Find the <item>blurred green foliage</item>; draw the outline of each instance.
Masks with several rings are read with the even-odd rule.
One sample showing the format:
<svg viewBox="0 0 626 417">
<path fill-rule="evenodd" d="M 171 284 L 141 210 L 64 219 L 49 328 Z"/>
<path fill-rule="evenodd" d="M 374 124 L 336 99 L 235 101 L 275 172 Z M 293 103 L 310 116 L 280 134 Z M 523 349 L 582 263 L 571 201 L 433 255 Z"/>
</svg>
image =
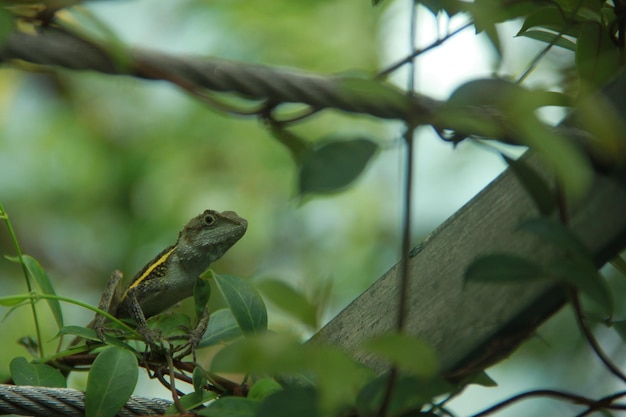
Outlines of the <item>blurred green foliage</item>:
<svg viewBox="0 0 626 417">
<path fill-rule="evenodd" d="M 353 187 L 334 197 L 301 202 L 295 198 L 298 185 L 297 168 L 288 150 L 254 119 L 222 115 L 165 83 L 61 70 L 22 72 L 4 65 L 0 72 L 0 200 L 11 217 L 24 251 L 38 259 L 53 281 L 58 293 L 95 303 L 111 270 L 119 268 L 130 278 L 142 265 L 175 239 L 179 229 L 192 216 L 205 209 L 233 210 L 250 221 L 247 236 L 213 267 L 216 271 L 266 281 L 265 290 L 274 294 L 287 292 L 275 283 L 284 281 L 308 296 L 311 307 L 302 313 L 310 324 L 323 322 L 315 308 L 328 303 L 330 315 L 341 308 L 398 259 L 399 170 L 397 160 L 385 167 L 369 167 Z M 151 0 L 95 3 L 87 5 L 124 43 L 178 53 L 191 53 L 326 73 L 373 72 L 380 68 L 380 32 L 390 0 L 377 9 L 365 0 L 261 1 L 188 0 L 175 2 Z M 383 149 L 395 146 L 396 126 L 365 118 L 325 111 L 292 130 L 323 150 L 323 139 L 332 135 L 371 138 Z M 560 63 L 564 67 L 576 65 L 582 79 L 595 88 L 610 75 L 591 72 L 588 58 L 609 48 L 593 49 L 594 41 L 607 30 L 588 25 L 571 35 L 552 12 L 547 20 L 529 20 L 519 35 L 549 43 L 564 34 L 570 37 L 554 44 L 569 51 L 572 35 L 584 38 L 575 61 L 571 54 Z M 496 7 L 486 14 L 484 5 L 498 5 L 496 0 L 470 2 L 425 0 L 429 10 L 452 16 L 463 10 L 473 15 L 478 31 L 484 31 L 502 59 L 507 48 L 495 25 L 516 15 L 511 10 Z M 1 261 L 2 295 L 25 292 L 17 265 Z M 31 333 L 29 313 L 24 308 L 1 326 L 9 341 Z M 284 328 L 303 336 L 312 326 L 292 328 L 288 317 L 270 313 L 270 328 Z M 22 347 L 8 343 L 0 360 L 0 376 L 7 372 L 9 359 L 23 353 Z M 92 313 L 64 305 L 78 323 L 87 323 Z M 8 235 L 0 231 L 1 253 L 14 254 Z M 456 186 L 455 169 L 451 163 L 442 168 Z M 549 30 L 540 37 L 527 30 L 537 26 Z M 419 217 L 420 228 L 434 227 Z M 615 59 L 612 53 L 603 57 L 613 66 Z M 440 200 L 447 198 L 442 193 L 427 199 Z M 579 9 L 566 9 L 574 19 Z M 604 27 L 612 21 L 602 18 Z"/>
<path fill-rule="evenodd" d="M 311 202 L 299 207 L 296 198 L 297 170 L 288 152 L 253 118 L 240 118 L 219 114 L 165 83 L 62 70 L 23 72 L 4 65 L 0 70 L 0 198 L 11 218 L 24 252 L 37 258 L 49 274 L 59 293 L 95 304 L 111 272 L 119 267 L 128 279 L 166 245 L 171 244 L 185 221 L 204 209 L 235 210 L 251 223 L 246 238 L 213 268 L 253 279 L 268 277 L 285 280 L 311 296 L 326 294 L 329 280 L 333 281 L 331 309 L 335 311 L 355 296 L 395 261 L 396 235 L 396 203 L 358 186 L 338 197 Z M 314 71 L 339 72 L 354 68 L 376 69 L 375 29 L 380 12 L 361 0 L 346 1 L 270 2 L 178 1 L 96 2 L 88 5 L 125 43 L 163 49 L 292 66 Z M 294 129 L 309 140 L 344 131 L 367 133 L 367 137 L 388 136 L 385 126 L 375 121 L 327 113 Z M 0 262 L 3 295 L 24 292 L 19 271 L 10 262 Z M 14 340 L 29 333 L 31 323 L 25 308 L 14 314 L 4 333 Z M 87 322 L 92 314 L 64 304 L 79 325 Z M 6 232 L 0 232 L 1 253 L 14 254 Z M 368 187 L 385 184 L 390 178 L 370 178 Z M 0 361 L 0 374 L 5 373 L 11 353 L 7 350 L 6 360 Z"/>
</svg>

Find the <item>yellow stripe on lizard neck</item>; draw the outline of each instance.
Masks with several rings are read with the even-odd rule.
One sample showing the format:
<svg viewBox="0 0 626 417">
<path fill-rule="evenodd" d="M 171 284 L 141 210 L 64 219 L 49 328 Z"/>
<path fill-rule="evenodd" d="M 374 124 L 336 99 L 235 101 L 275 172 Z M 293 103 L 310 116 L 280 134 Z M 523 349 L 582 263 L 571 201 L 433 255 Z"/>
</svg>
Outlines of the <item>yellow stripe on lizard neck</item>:
<svg viewBox="0 0 626 417">
<path fill-rule="evenodd" d="M 129 290 L 141 284 L 141 282 L 145 280 L 157 267 L 165 262 L 171 254 L 176 248 L 174 245 L 170 250 L 165 253 L 147 268 L 142 275 L 133 282 L 127 289 L 124 294 L 122 298 L 126 298 L 125 297 Z"/>
</svg>

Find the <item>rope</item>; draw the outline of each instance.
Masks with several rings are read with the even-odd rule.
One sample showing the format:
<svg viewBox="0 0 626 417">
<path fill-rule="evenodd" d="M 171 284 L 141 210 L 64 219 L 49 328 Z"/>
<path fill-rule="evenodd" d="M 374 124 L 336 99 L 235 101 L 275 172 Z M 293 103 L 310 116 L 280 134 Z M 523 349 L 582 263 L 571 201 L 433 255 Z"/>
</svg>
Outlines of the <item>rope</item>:
<svg viewBox="0 0 626 417">
<path fill-rule="evenodd" d="M 393 86 L 372 81 L 369 87 L 378 86 L 387 90 L 391 94 L 370 93 L 364 88 L 347 86 L 338 75 L 325 77 L 314 74 L 252 64 L 234 62 L 221 59 L 176 56 L 142 49 L 130 50 L 130 64 L 125 66 L 117 63 L 108 52 L 96 45 L 64 31 L 48 28 L 34 35 L 15 31 L 0 48 L 0 62 L 17 59 L 40 65 L 61 67 L 74 70 L 91 70 L 108 74 L 129 75 L 146 79 L 175 80 L 217 92 L 235 92 L 247 98 L 265 100 L 273 104 L 286 103 L 301 103 L 309 105 L 315 109 L 334 108 L 350 112 L 367 114 L 386 119 L 415 119 L 426 120 L 440 103 L 436 100 L 417 94 L 411 97 L 399 97 L 404 94 L 398 89 L 395 95 Z"/>
<path fill-rule="evenodd" d="M 0 415 L 10 414 L 43 417 L 85 417 L 84 393 L 73 389 L 8 385 L 0 384 Z M 172 402 L 160 399 L 151 399 L 132 396 L 122 409 L 118 412 L 117 417 L 133 417 L 139 415 L 163 415 Z"/>
<path fill-rule="evenodd" d="M 129 54 L 129 61 L 125 66 L 116 61 L 110 53 L 93 43 L 56 28 L 45 28 L 34 34 L 13 32 L 0 47 L 0 64 L 12 60 L 20 60 L 39 65 L 52 66 L 81 71 L 90 70 L 113 75 L 128 75 L 145 79 L 170 81 L 190 91 L 204 89 L 219 92 L 237 93 L 249 99 L 260 100 L 276 105 L 283 103 L 300 103 L 308 105 L 317 110 L 332 108 L 354 113 L 366 114 L 380 118 L 409 120 L 414 124 L 437 124 L 440 129 L 447 127 L 439 125 L 434 116 L 442 102 L 416 93 L 409 96 L 387 84 L 363 80 L 364 84 L 349 85 L 345 83 L 346 79 L 338 76 L 324 77 L 316 74 L 252 64 L 234 62 L 221 59 L 179 56 L 141 49 L 132 49 Z M 559 126 L 555 130 L 569 138 L 586 152 L 596 167 L 612 166 L 611 155 L 600 155 L 589 150 L 595 147 L 595 140 L 588 133 L 576 128 Z M 521 145 L 515 131 L 504 131 L 499 139 L 507 143 Z M 487 110 L 482 107 L 468 107 L 467 111 L 483 118 Z M 491 111 L 494 124 L 501 124 L 503 116 L 498 112 Z"/>
</svg>

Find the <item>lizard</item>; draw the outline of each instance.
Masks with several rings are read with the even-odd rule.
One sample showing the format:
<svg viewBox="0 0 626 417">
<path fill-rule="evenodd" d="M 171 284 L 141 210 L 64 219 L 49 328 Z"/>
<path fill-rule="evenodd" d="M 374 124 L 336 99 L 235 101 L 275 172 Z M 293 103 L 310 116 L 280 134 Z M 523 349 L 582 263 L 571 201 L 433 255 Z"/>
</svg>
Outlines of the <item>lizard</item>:
<svg viewBox="0 0 626 417">
<path fill-rule="evenodd" d="M 138 332 L 149 346 L 157 346 L 158 332 L 147 328 L 146 318 L 160 313 L 180 301 L 193 295 L 194 286 L 198 278 L 211 264 L 217 260 L 244 235 L 247 229 L 247 221 L 232 211 L 217 212 L 211 209 L 206 211 L 191 219 L 179 233 L 176 243 L 164 249 L 142 268 L 127 285 L 122 285 L 123 274 L 119 271 L 114 271 L 100 300 L 99 308 L 118 318 L 131 318 L 136 322 Z M 205 314 L 189 336 L 192 343 L 197 342 L 204 332 L 208 323 L 209 314 L 205 306 Z M 100 339 L 104 341 L 104 325 L 106 320 L 104 316 L 97 314 L 95 319 L 87 326 L 94 329 Z"/>
</svg>

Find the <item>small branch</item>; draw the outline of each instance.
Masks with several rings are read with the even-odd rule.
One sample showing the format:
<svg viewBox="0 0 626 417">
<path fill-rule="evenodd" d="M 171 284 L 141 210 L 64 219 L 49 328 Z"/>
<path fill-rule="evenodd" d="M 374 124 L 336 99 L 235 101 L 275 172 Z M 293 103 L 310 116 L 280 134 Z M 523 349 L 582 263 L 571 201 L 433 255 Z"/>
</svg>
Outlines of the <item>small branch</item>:
<svg viewBox="0 0 626 417">
<path fill-rule="evenodd" d="M 535 390 L 522 393 L 509 398 L 479 413 L 472 416 L 473 417 L 483 417 L 494 413 L 502 409 L 522 400 L 535 397 L 545 397 L 568 401 L 573 403 L 586 405 L 604 409 L 622 410 L 626 410 L 626 404 L 621 404 L 601 403 L 605 399 L 595 400 L 574 394 L 553 390 Z"/>
<path fill-rule="evenodd" d="M 413 171 L 414 131 L 413 127 L 407 126 L 407 130 L 405 133 L 405 141 L 407 146 L 406 153 L 406 169 L 404 211 L 401 261 L 400 266 L 400 275 L 399 298 L 397 324 L 397 330 L 400 332 L 404 330 L 408 313 L 408 297 L 409 275 L 409 254 L 411 247 L 411 221 L 412 203 L 413 195 L 412 191 L 413 185 Z"/>
<path fill-rule="evenodd" d="M 402 239 L 401 250 L 399 294 L 396 328 L 398 332 L 404 331 L 408 310 L 407 304 L 408 298 L 409 272 L 409 259 L 411 232 L 412 205 L 413 150 L 415 128 L 407 123 L 407 129 L 404 135 L 406 146 L 406 173 L 404 195 L 404 209 L 402 225 Z M 396 365 L 393 365 L 390 371 L 388 380 L 382 402 L 378 411 L 378 417 L 384 417 L 387 413 L 397 382 L 399 371 Z M 418 3 L 414 0 L 412 5 L 410 19 L 409 43 L 412 50 L 415 50 L 415 45 Z M 409 62 L 410 66 L 410 72 L 407 84 L 407 89 L 409 96 L 413 93 L 415 86 L 415 64 L 412 58 Z"/>
<path fill-rule="evenodd" d="M 17 236 L 13 228 L 8 214 L 2 205 L 0 203 L 0 220 L 4 220 L 15 249 L 17 257 L 21 266 L 27 289 L 29 294 L 34 294 L 31 281 L 32 279 L 25 262 L 21 248 L 18 241 Z M 44 340 L 42 336 L 41 325 L 35 304 L 36 304 L 36 300 L 32 297 L 29 302 L 31 309 L 35 330 L 37 337 L 37 348 L 40 358 L 44 358 Z"/>
<path fill-rule="evenodd" d="M 571 292 L 571 300 L 577 322 L 585 338 L 595 353 L 598 357 L 612 374 L 626 384 L 626 376 L 610 359 L 604 352 L 593 334 L 586 323 L 578 294 L 573 289 Z"/>
<path fill-rule="evenodd" d="M 408 290 L 410 278 L 409 273 L 409 255 L 411 247 L 411 223 L 413 176 L 413 168 L 414 128 L 408 125 L 405 134 L 405 140 L 407 145 L 406 154 L 406 170 L 404 206 L 401 253 L 400 270 L 399 277 L 400 279 L 398 292 L 399 296 L 396 324 L 396 331 L 401 332 L 405 329 L 408 313 Z M 389 378 L 381 406 L 379 410 L 378 416 L 383 417 L 388 409 L 397 380 L 398 374 L 397 366 L 393 366 L 390 371 Z"/>
<path fill-rule="evenodd" d="M 590 405 L 588 409 L 581 413 L 574 417 L 583 417 L 587 415 L 600 409 L 599 404 L 609 404 L 618 399 L 626 396 L 626 392 L 619 392 L 609 396 L 599 399 L 597 405 Z"/>
<path fill-rule="evenodd" d="M 173 400 L 177 410 L 179 413 L 184 414 L 187 412 L 180 400 L 180 397 L 178 391 L 175 387 L 176 377 L 172 357 L 168 351 L 166 354 L 167 363 L 167 367 L 170 379 L 170 388 L 172 395 Z"/>
<path fill-rule="evenodd" d="M 439 46 L 462 31 L 473 25 L 473 22 L 469 22 L 449 33 L 444 37 L 438 39 L 429 45 L 423 48 L 416 49 L 410 54 L 398 62 L 392 65 L 381 71 L 377 74 L 377 78 L 379 79 L 383 78 L 390 73 L 396 70 L 404 65 L 411 63 L 415 58 L 422 54 Z"/>
</svg>

